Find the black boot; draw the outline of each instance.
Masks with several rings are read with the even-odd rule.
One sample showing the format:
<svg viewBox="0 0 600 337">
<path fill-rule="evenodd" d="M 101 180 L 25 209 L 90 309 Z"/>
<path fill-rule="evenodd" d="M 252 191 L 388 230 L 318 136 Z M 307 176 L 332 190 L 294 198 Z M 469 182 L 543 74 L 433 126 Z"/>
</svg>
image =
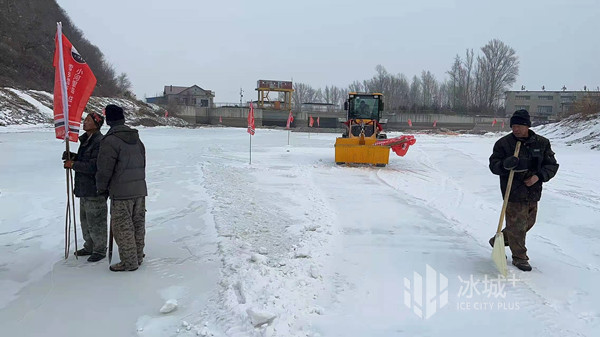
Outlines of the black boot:
<svg viewBox="0 0 600 337">
<path fill-rule="evenodd" d="M 531 271 L 532 269 L 531 265 L 526 260 L 518 261 L 513 260 L 512 263 L 515 266 L 519 269 L 523 271 Z"/>
<path fill-rule="evenodd" d="M 87 256 L 92 255 L 92 252 L 88 251 L 84 248 L 83 248 L 74 252 L 74 255 L 77 256 Z"/>
<path fill-rule="evenodd" d="M 492 248 L 493 248 L 495 241 L 495 236 L 491 238 L 490 237 L 489 243 Z M 505 248 L 506 247 L 510 246 L 509 245 L 507 240 L 505 236 L 504 241 Z"/>
<path fill-rule="evenodd" d="M 98 253 L 94 253 L 86 260 L 89 262 L 96 262 L 101 260 L 105 258 L 105 255 L 103 254 Z"/>
</svg>

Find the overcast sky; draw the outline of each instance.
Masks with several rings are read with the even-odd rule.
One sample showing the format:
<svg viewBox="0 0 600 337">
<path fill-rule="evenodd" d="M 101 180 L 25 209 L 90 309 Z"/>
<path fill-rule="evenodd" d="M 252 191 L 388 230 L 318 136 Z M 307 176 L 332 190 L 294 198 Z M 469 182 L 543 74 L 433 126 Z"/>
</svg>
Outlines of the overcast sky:
<svg viewBox="0 0 600 337">
<path fill-rule="evenodd" d="M 106 0 L 100 1 L 56 0 L 91 42 L 99 47 L 118 73 L 127 73 L 139 98 L 150 97 L 161 93 L 164 85 L 190 86 L 194 84 L 215 91 L 215 102 L 239 102 L 240 86 L 245 91 L 244 100 L 256 99 L 256 83 L 257 79 L 286 80 L 307 83 L 316 88 L 331 85 L 346 87 L 353 81 L 371 78 L 375 73 L 375 66 L 381 64 L 392 74 L 404 73 L 409 78 L 429 69 L 439 80 L 445 79 L 457 53 L 462 57 L 468 47 L 480 54 L 480 48 L 493 38 L 497 38 L 515 49 L 520 61 L 520 71 L 514 90 L 524 85 L 530 90 L 559 90 L 565 84 L 569 90 L 582 90 L 584 85 L 594 89 L 600 85 L 600 0 L 493 1 L 473 0 L 442 1 L 416 0 L 408 2 L 399 0 L 343 1 L 309 0 L 295 1 L 229 0 L 207 1 L 181 0 Z"/>
</svg>

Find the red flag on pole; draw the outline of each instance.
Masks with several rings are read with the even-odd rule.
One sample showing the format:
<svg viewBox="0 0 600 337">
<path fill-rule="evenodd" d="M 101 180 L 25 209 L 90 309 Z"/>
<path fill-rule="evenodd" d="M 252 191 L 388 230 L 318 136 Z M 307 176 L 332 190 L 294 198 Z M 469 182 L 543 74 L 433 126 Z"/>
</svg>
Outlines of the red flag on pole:
<svg viewBox="0 0 600 337">
<path fill-rule="evenodd" d="M 411 128 L 412 127 L 412 123 L 411 119 L 408 119 L 408 124 Z"/>
<path fill-rule="evenodd" d="M 250 135 L 254 135 L 255 133 L 255 122 L 254 113 L 253 104 L 254 103 L 250 102 L 250 108 L 248 116 L 248 126 L 247 131 Z"/>
<path fill-rule="evenodd" d="M 504 120 L 502 123 L 502 128 L 504 128 L 505 124 Z"/>
<path fill-rule="evenodd" d="M 53 63 L 55 69 L 54 92 L 54 115 L 55 133 L 57 139 L 64 139 L 67 133 L 70 141 L 77 142 L 80 128 L 82 113 L 92 93 L 97 81 L 93 73 L 88 65 L 79 53 L 62 32 L 62 27 L 61 23 L 57 23 L 57 33 L 55 39 L 55 51 Z"/>
<path fill-rule="evenodd" d="M 312 116 L 308 116 L 310 117 L 309 122 L 309 127 L 313 127 L 314 123 L 313 117 Z"/>
<path fill-rule="evenodd" d="M 493 126 L 497 123 L 497 121 L 495 118 L 492 123 L 492 127 Z"/>
<path fill-rule="evenodd" d="M 293 123 L 294 118 L 291 111 L 290 110 L 286 125 L 286 129 L 290 129 L 291 125 L 292 121 Z"/>
<path fill-rule="evenodd" d="M 167 118 L 169 114 L 167 110 L 165 110 L 165 118 Z"/>
<path fill-rule="evenodd" d="M 437 127 L 437 120 L 434 120 L 433 125 L 433 127 Z"/>
<path fill-rule="evenodd" d="M 321 116 L 317 117 L 317 126 L 320 127 L 320 117 Z"/>
<path fill-rule="evenodd" d="M 219 116 L 219 123 L 222 123 L 222 116 Z"/>
</svg>

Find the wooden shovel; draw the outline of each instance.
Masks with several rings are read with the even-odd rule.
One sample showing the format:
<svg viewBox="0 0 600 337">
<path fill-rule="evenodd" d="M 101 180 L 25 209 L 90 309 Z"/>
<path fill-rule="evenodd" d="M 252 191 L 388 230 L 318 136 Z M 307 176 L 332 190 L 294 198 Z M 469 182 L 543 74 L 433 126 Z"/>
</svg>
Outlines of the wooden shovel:
<svg viewBox="0 0 600 337">
<path fill-rule="evenodd" d="M 109 233 L 108 252 L 108 261 L 110 266 L 110 264 L 112 259 L 113 249 L 113 244 L 114 238 L 113 236 L 112 225 L 110 225 Z"/>
<path fill-rule="evenodd" d="M 492 258 L 499 272 L 506 278 L 508 272 L 507 267 L 507 261 L 505 252 L 504 239 L 502 231 L 503 224 L 506 210 L 511 189 L 514 176 L 514 170 L 511 169 L 509 175 L 508 181 L 505 193 L 503 205 L 498 225 L 497 232 L 495 236 L 493 249 L 492 254 Z M 517 140 L 514 156 L 518 158 L 520 149 L 521 142 Z"/>
</svg>

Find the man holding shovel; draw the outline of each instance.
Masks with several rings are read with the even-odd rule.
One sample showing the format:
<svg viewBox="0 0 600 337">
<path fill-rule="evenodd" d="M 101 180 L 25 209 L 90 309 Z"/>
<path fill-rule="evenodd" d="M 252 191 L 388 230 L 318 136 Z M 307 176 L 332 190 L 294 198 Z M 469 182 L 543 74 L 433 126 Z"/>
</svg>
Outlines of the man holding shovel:
<svg viewBox="0 0 600 337">
<path fill-rule="evenodd" d="M 506 210 L 506 226 L 503 231 L 504 245 L 510 247 L 512 254 L 512 264 L 523 271 L 531 271 L 526 246 L 526 233 L 535 225 L 537 210 L 537 204 L 541 197 L 542 184 L 555 176 L 559 166 L 554 156 L 549 140 L 537 134 L 530 130 L 531 122 L 528 110 L 516 110 L 510 120 L 512 132 L 498 140 L 493 147 L 493 152 L 489 159 L 489 167 L 492 173 L 500 176 L 500 185 L 503 197 L 508 186 L 512 185 L 508 195 Z M 514 156 L 518 141 L 521 145 L 518 156 Z M 513 171 L 513 181 L 509 183 L 510 171 Z M 490 245 L 494 246 L 495 236 L 489 240 Z"/>
</svg>

